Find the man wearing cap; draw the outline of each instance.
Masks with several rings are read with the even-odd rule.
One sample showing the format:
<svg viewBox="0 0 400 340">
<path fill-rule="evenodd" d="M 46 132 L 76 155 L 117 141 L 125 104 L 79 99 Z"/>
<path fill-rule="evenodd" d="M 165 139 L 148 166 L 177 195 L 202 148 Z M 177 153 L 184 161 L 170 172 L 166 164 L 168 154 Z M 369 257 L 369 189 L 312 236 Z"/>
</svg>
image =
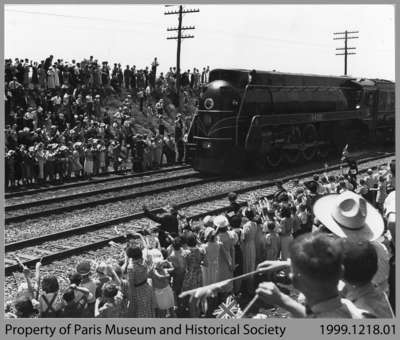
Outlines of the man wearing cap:
<svg viewBox="0 0 400 340">
<path fill-rule="evenodd" d="M 158 236 L 161 247 L 166 248 L 171 244 L 171 238 L 178 236 L 179 230 L 178 211 L 178 207 L 175 205 L 171 205 L 171 207 L 168 212 L 169 213 L 159 216 L 153 213 L 145 206 L 143 206 L 143 210 L 146 217 L 160 224 L 159 229 Z"/>
</svg>

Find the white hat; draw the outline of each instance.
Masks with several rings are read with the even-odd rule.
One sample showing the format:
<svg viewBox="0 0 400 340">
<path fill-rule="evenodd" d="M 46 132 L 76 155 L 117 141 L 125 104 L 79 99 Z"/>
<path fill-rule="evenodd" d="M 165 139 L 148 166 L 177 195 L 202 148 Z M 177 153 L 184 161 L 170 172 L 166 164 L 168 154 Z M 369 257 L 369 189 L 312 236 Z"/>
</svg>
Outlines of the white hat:
<svg viewBox="0 0 400 340">
<path fill-rule="evenodd" d="M 229 225 L 228 219 L 224 216 L 222 215 L 218 215 L 220 216 L 215 217 L 213 221 L 213 222 L 216 227 L 216 231 L 218 231 L 218 229 L 228 227 Z"/>
<path fill-rule="evenodd" d="M 213 221 L 213 217 L 209 215 L 208 214 L 205 218 L 204 216 L 203 223 L 205 226 L 211 223 L 212 225 Z"/>
<path fill-rule="evenodd" d="M 340 194 L 334 194 L 325 196 L 316 201 L 313 208 L 315 217 L 326 227 L 333 233 L 340 237 L 355 240 L 362 240 L 373 241 L 380 237 L 384 230 L 384 223 L 381 214 L 369 203 L 361 196 L 351 191 L 346 191 Z"/>
</svg>

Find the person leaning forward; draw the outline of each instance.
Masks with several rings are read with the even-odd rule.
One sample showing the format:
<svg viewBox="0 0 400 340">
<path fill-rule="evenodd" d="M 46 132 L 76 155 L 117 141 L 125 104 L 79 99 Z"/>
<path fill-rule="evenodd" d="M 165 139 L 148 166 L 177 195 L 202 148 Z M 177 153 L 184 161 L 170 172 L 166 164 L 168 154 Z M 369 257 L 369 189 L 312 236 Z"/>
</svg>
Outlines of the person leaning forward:
<svg viewBox="0 0 400 340">
<path fill-rule="evenodd" d="M 146 217 L 160 224 L 158 234 L 158 236 L 161 247 L 166 248 L 171 244 L 171 238 L 178 236 L 179 229 L 178 212 L 178 208 L 176 205 L 172 205 L 167 213 L 163 215 L 159 216 L 149 211 L 147 207 L 143 205 L 143 210 Z"/>
</svg>

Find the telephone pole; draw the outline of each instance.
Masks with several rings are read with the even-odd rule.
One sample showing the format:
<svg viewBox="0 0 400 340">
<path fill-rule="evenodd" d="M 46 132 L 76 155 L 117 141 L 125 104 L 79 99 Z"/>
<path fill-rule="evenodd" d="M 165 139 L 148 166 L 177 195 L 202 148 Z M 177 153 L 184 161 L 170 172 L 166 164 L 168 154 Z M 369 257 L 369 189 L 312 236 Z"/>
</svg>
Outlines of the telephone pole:
<svg viewBox="0 0 400 340">
<path fill-rule="evenodd" d="M 177 31 L 177 36 L 166 37 L 169 41 L 170 39 L 177 40 L 177 62 L 176 67 L 177 71 L 176 80 L 176 85 L 178 97 L 179 105 L 180 108 L 180 99 L 181 77 L 180 63 L 181 47 L 181 43 L 182 39 L 189 39 L 194 38 L 194 35 L 185 34 L 187 35 L 182 35 L 182 31 L 195 29 L 195 26 L 182 26 L 182 18 L 183 14 L 191 13 L 195 13 L 201 11 L 198 9 L 184 9 L 182 5 L 180 5 L 179 10 L 175 11 L 170 11 L 163 13 L 166 15 L 178 15 L 178 27 L 172 28 L 167 28 L 167 32 Z"/>
<path fill-rule="evenodd" d="M 344 75 L 347 75 L 347 56 L 350 55 L 354 55 L 357 53 L 348 52 L 348 50 L 354 50 L 357 48 L 353 47 L 348 47 L 348 39 L 357 39 L 360 37 L 356 36 L 351 36 L 351 34 L 357 34 L 360 32 L 358 31 L 347 31 L 347 30 L 343 32 L 338 32 L 332 33 L 337 37 L 334 37 L 334 40 L 344 40 L 345 45 L 344 48 L 336 48 L 336 50 L 344 50 L 344 53 L 336 53 L 336 55 L 344 55 Z"/>
</svg>

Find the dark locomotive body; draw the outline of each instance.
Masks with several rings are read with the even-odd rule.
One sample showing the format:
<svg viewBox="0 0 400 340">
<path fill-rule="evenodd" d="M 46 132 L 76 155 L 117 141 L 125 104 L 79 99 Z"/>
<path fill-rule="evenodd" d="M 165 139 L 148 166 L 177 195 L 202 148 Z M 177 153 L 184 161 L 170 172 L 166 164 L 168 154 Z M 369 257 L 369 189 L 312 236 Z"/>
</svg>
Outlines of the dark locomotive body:
<svg viewBox="0 0 400 340">
<path fill-rule="evenodd" d="M 348 77 L 336 77 L 241 70 L 216 69 L 210 72 L 210 78 L 201 98 L 198 112 L 192 122 L 188 136 L 187 152 L 196 170 L 212 173 L 231 172 L 235 173 L 250 168 L 279 167 L 282 163 L 293 164 L 319 156 L 325 157 L 332 148 L 340 148 L 347 144 L 384 139 L 394 139 L 395 118 L 394 113 L 394 82 L 379 80 L 356 79 Z"/>
</svg>

